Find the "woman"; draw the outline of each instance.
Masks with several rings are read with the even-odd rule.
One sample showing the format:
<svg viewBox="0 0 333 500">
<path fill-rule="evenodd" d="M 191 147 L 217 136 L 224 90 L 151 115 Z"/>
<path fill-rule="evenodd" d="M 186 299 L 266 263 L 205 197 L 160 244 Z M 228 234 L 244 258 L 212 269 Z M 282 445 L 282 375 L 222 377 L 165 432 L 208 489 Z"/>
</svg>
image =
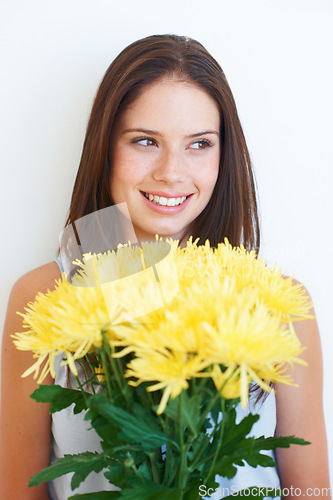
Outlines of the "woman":
<svg viewBox="0 0 333 500">
<path fill-rule="evenodd" d="M 126 202 L 137 239 L 153 239 L 155 234 L 177 238 L 183 245 L 189 235 L 199 236 L 202 243 L 208 237 L 214 246 L 226 236 L 233 245 L 242 243 L 249 249 L 259 249 L 259 228 L 253 176 L 250 159 L 232 95 L 220 66 L 198 42 L 184 37 L 164 35 L 148 37 L 129 46 L 116 58 L 107 71 L 97 94 L 91 113 L 66 226 L 73 224 L 84 216 L 115 204 Z M 52 262 L 27 273 L 14 285 L 9 302 L 3 342 L 2 375 L 3 387 L 1 417 L 1 499 L 18 498 L 41 500 L 56 498 L 63 500 L 67 485 L 61 482 L 50 485 L 50 498 L 46 485 L 28 490 L 27 483 L 32 475 L 48 465 L 51 451 L 58 456 L 66 447 L 63 436 L 71 437 L 77 428 L 81 430 L 70 445 L 71 454 L 77 444 L 86 450 L 87 436 L 75 422 L 66 422 L 66 413 L 56 414 L 53 420 L 53 442 L 50 430 L 51 422 L 47 406 L 34 403 L 29 396 L 37 386 L 30 378 L 23 379 L 19 376 L 31 363 L 31 355 L 15 350 L 9 335 L 22 329 L 21 318 L 15 314 L 39 293 L 53 287 L 60 274 L 58 263 Z M 282 487 L 291 489 L 300 488 L 304 496 L 307 488 L 328 488 L 327 450 L 322 405 L 322 366 L 319 335 L 315 320 L 297 323 L 295 327 L 307 349 L 304 356 L 310 367 L 297 367 L 292 375 L 301 388 L 279 387 L 276 394 L 276 422 L 274 402 L 264 403 L 261 412 L 266 415 L 259 422 L 269 422 L 271 434 L 300 436 L 313 443 L 306 447 L 295 447 L 277 452 L 277 467 Z M 247 472 L 247 480 L 257 483 L 258 471 Z M 58 367 L 58 381 L 65 383 L 66 375 Z M 270 485 L 266 471 L 261 470 L 263 484 Z M 237 475 L 241 487 L 245 487 L 241 470 Z M 49 377 L 44 383 L 53 383 Z"/>
</svg>

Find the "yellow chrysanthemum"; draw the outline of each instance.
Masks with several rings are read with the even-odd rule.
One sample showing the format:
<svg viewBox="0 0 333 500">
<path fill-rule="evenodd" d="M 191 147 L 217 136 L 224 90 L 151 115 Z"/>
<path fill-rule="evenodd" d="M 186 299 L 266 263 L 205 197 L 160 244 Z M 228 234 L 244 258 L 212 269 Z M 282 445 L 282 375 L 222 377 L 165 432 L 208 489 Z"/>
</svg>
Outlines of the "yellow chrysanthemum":
<svg viewBox="0 0 333 500">
<path fill-rule="evenodd" d="M 311 304 L 300 286 L 283 277 L 280 270 L 268 268 L 263 261 L 256 258 L 255 252 L 247 252 L 243 247 L 233 248 L 227 240 L 215 249 L 211 248 L 208 241 L 201 246 L 191 239 L 182 250 L 170 239 L 168 250 L 158 241 L 144 244 L 142 249 L 137 246 L 121 246 L 118 251 L 96 256 L 88 254 L 77 264 L 80 271 L 71 284 L 65 281 L 58 283 L 54 291 L 38 297 L 23 316 L 28 332 L 15 334 L 15 342 L 20 349 L 33 351 L 38 361 L 25 373 L 38 372 L 43 361 L 48 360 L 39 380 L 50 370 L 53 375 L 53 360 L 56 353 L 65 352 L 70 369 L 75 373 L 75 361 L 94 348 L 101 346 L 101 328 L 105 331 L 116 357 L 134 353 L 125 376 L 132 378 L 131 384 L 151 383 L 149 390 L 165 389 L 158 411 L 163 412 L 169 397 L 175 397 L 188 386 L 188 380 L 195 377 L 210 377 L 225 397 L 241 397 L 243 404 L 247 402 L 249 381 L 253 380 L 265 390 L 270 390 L 269 381 L 291 383 L 284 372 L 286 363 L 302 362 L 297 358 L 303 349 L 292 328 L 287 326 L 295 315 L 300 319 L 308 317 Z"/>
<path fill-rule="evenodd" d="M 251 381 L 251 377 L 247 374 L 245 379 L 241 379 L 241 372 L 240 368 L 235 365 L 231 365 L 223 372 L 219 365 L 214 365 L 210 375 L 215 385 L 216 389 L 220 392 L 222 396 L 228 399 L 232 399 L 240 397 L 242 388 L 241 383 L 242 381 L 247 393 L 248 387 Z"/>
<path fill-rule="evenodd" d="M 101 329 L 106 332 L 106 337 L 110 339 L 115 335 L 115 326 L 123 321 L 131 320 L 156 307 L 162 307 L 164 298 L 173 296 L 174 285 L 169 289 L 160 286 L 155 277 L 152 265 L 156 264 L 159 275 L 163 280 L 166 273 L 165 264 L 172 265 L 172 261 L 165 259 L 171 248 L 172 256 L 177 242 L 170 245 L 160 241 L 152 243 L 144 243 L 141 248 L 137 246 L 119 246 L 117 252 L 111 251 L 104 254 L 93 255 L 89 253 L 83 256 L 83 261 L 76 261 L 77 271 L 69 283 L 64 273 L 62 281 L 57 281 L 54 290 L 43 294 L 39 293 L 33 303 L 29 303 L 25 314 L 20 313 L 24 319 L 24 326 L 27 331 L 13 335 L 14 341 L 19 350 L 31 350 L 37 360 L 22 376 L 27 376 L 32 373 L 37 377 L 41 367 L 46 362 L 37 382 L 41 383 L 49 372 L 55 378 L 54 359 L 57 354 L 64 353 L 67 359 L 62 363 L 67 363 L 73 373 L 77 375 L 75 360 L 82 358 L 94 347 L 102 347 Z M 129 307 L 123 306 L 124 299 L 130 291 L 132 299 Z M 147 298 L 141 308 L 137 299 L 141 293 Z"/>
<path fill-rule="evenodd" d="M 45 294 L 38 294 L 34 302 L 29 304 L 25 309 L 26 313 L 22 314 L 27 331 L 13 335 L 16 346 L 21 350 L 31 350 L 38 359 L 22 376 L 26 376 L 34 372 L 36 378 L 42 363 L 47 361 L 38 382 L 42 381 L 50 370 L 52 377 L 55 376 L 53 365 L 55 355 L 63 352 L 73 373 L 77 375 L 75 360 L 84 357 L 93 346 L 101 347 L 102 343 L 101 330 L 105 330 L 111 335 L 110 325 L 110 317 L 106 307 L 103 295 L 98 287 L 79 287 L 71 285 L 64 276 L 64 281 L 58 281 L 53 292 L 49 291 Z"/>
<path fill-rule="evenodd" d="M 232 247 L 226 237 L 223 244 L 219 244 L 216 249 L 211 249 L 208 240 L 200 248 L 190 237 L 186 247 L 180 251 L 180 255 L 176 262 L 180 273 L 180 284 L 185 285 L 194 280 L 206 288 L 208 279 L 218 276 L 223 282 L 226 276 L 232 276 L 236 281 L 237 290 L 241 290 L 245 287 L 250 286 L 256 289 L 260 297 L 272 310 L 281 315 L 281 321 L 289 322 L 290 320 L 310 318 L 309 311 L 311 305 L 301 284 L 294 284 L 292 277 L 287 278 L 282 275 L 282 270 L 275 266 L 272 270 L 266 265 L 263 259 L 257 259 L 255 251 L 247 252 L 244 246 Z"/>
<path fill-rule="evenodd" d="M 202 287 L 194 280 L 178 294 L 176 298 L 162 309 L 153 312 L 145 317 L 141 324 L 121 330 L 113 344 L 125 348 L 117 356 L 133 352 L 139 357 L 140 363 L 131 363 L 130 375 L 141 382 L 160 381 L 162 376 L 166 387 L 165 374 L 155 367 L 152 373 L 148 369 L 154 356 L 166 353 L 172 358 L 200 360 L 201 370 L 213 365 L 221 365 L 237 369 L 237 385 L 234 379 L 225 388 L 223 395 L 232 394 L 232 397 L 241 397 L 244 406 L 247 402 L 249 381 L 253 380 L 265 390 L 271 390 L 267 382 L 290 382 L 281 370 L 281 364 L 287 363 L 302 362 L 297 357 L 302 351 L 301 345 L 294 332 L 288 329 L 281 322 L 280 316 L 266 306 L 260 299 L 260 294 L 251 285 L 238 291 L 235 277 L 227 277 L 222 281 L 214 274 L 204 292 Z M 207 372 L 189 374 L 185 370 L 182 374 L 182 382 L 186 373 L 188 378 L 207 376 Z M 173 398 L 173 392 L 170 388 L 174 382 L 171 370 L 168 394 Z M 216 368 L 213 379 L 216 385 Z M 223 377 L 230 376 L 228 370 Z"/>
<path fill-rule="evenodd" d="M 140 354 L 128 364 L 127 377 L 139 377 L 136 382 L 130 380 L 130 384 L 136 386 L 143 382 L 154 381 L 156 383 L 148 387 L 149 392 L 165 388 L 157 413 L 161 414 L 164 410 L 170 395 L 173 399 L 180 394 L 182 390 L 188 388 L 188 380 L 197 376 L 206 365 L 205 361 L 198 356 L 188 356 L 185 352 L 175 351 L 171 352 L 167 350 L 162 351 L 153 350 L 146 352 L 141 356 Z"/>
</svg>

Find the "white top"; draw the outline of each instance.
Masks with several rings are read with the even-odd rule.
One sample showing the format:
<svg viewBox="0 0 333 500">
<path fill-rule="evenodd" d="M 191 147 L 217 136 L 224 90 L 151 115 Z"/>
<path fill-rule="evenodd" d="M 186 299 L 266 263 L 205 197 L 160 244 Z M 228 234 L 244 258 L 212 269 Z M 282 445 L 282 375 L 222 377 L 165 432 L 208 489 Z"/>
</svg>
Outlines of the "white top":
<svg viewBox="0 0 333 500">
<path fill-rule="evenodd" d="M 66 454 L 74 454 L 89 451 L 102 451 L 99 437 L 88 421 L 84 420 L 84 411 L 74 416 L 73 405 L 52 415 L 52 454 L 51 459 L 62 457 Z M 207 489 L 213 485 L 204 485 L 200 491 L 202 498 L 217 500 L 238 490 L 252 486 L 258 486 L 274 488 L 279 488 L 280 484 L 276 468 L 270 467 L 261 467 L 253 468 L 247 465 L 238 468 L 236 476 L 230 480 L 216 476 L 216 480 L 220 485 L 216 493 Z M 101 471 L 100 473 L 91 473 L 79 487 L 72 492 L 70 484 L 72 473 L 62 476 L 49 483 L 49 494 L 51 500 L 65 500 L 70 496 L 77 493 L 83 494 L 101 490 L 115 490 L 119 489 L 108 482 Z M 276 424 L 276 410 L 275 397 L 272 392 L 263 402 L 249 404 L 248 408 L 242 409 L 239 404 L 236 409 L 238 422 L 250 411 L 260 414 L 260 418 L 253 426 L 251 435 L 257 437 L 264 435 L 268 437 L 274 435 Z M 68 387 L 67 378 L 67 367 L 59 366 L 63 355 L 58 355 L 55 361 L 55 383 L 63 387 Z M 71 376 L 71 387 L 76 387 L 76 380 Z M 62 271 L 61 263 L 58 258 L 56 261 Z M 271 456 L 273 456 L 273 452 L 263 451 Z"/>
<path fill-rule="evenodd" d="M 90 421 L 84 420 L 85 411 L 75 415 L 73 411 L 74 404 L 63 410 L 52 414 L 52 445 L 51 460 L 62 457 L 66 454 L 75 454 L 88 451 L 95 452 L 101 452 L 100 438 L 92 427 Z M 49 489 L 49 496 L 51 500 L 67 500 L 67 498 L 75 494 L 91 493 L 102 490 L 118 490 L 119 488 L 110 484 L 101 471 L 100 473 L 92 472 L 80 486 L 73 492 L 70 484 L 73 473 L 67 474 L 55 479 L 48 485 Z M 66 366 L 59 366 L 64 355 L 58 355 L 55 360 L 55 374 L 56 372 L 55 384 L 59 385 L 63 387 L 68 387 L 67 374 L 68 371 Z M 77 388 L 76 379 L 71 375 L 70 380 L 70 388 Z M 78 368 L 79 377 L 83 379 L 84 375 L 80 366 Z"/>
<path fill-rule="evenodd" d="M 234 478 L 228 479 L 216 476 L 216 480 L 219 484 L 216 493 L 209 491 L 211 495 L 203 498 L 211 500 L 218 500 L 239 490 L 253 486 L 264 487 L 275 489 L 280 489 L 280 483 L 276 467 L 263 467 L 259 466 L 255 468 L 251 467 L 246 463 L 244 466 L 237 466 L 237 472 Z M 236 423 L 239 423 L 250 411 L 260 415 L 260 419 L 253 425 L 250 436 L 257 437 L 263 436 L 268 437 L 274 436 L 276 425 L 276 405 L 274 393 L 270 393 L 265 400 L 254 403 L 256 397 L 253 393 L 252 404 L 250 401 L 247 408 L 243 409 L 240 404 L 236 407 Z M 260 453 L 266 454 L 274 458 L 274 452 L 264 450 Z M 274 497 L 280 500 L 280 496 Z"/>
</svg>

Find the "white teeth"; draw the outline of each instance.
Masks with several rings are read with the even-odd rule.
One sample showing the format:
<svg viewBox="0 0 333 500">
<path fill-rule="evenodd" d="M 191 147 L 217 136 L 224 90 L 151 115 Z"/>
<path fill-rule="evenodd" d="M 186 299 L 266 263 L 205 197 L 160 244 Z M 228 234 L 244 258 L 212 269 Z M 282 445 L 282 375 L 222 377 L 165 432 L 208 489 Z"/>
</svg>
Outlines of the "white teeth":
<svg viewBox="0 0 333 500">
<path fill-rule="evenodd" d="M 143 192 L 146 198 L 155 203 L 164 206 L 176 206 L 182 203 L 186 200 L 187 196 L 180 197 L 174 198 L 168 198 L 156 195 L 151 195 L 153 194 Z"/>
</svg>

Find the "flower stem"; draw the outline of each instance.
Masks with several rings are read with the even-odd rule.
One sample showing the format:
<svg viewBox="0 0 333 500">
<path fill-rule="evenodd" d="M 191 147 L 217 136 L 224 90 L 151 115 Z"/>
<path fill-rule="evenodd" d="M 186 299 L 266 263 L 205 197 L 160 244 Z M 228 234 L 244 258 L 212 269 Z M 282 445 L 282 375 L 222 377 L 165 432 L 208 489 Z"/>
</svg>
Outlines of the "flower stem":
<svg viewBox="0 0 333 500">
<path fill-rule="evenodd" d="M 183 415 L 183 390 L 179 396 L 178 415 L 179 433 L 180 455 L 180 464 L 178 474 L 178 489 L 184 492 L 187 480 L 187 448 L 184 443 L 184 438 Z"/>
<path fill-rule="evenodd" d="M 223 396 L 221 396 L 221 392 L 228 381 L 225 381 L 219 392 L 218 390 L 215 395 L 211 400 L 201 418 L 198 426 L 199 432 L 205 420 L 218 399 L 221 399 L 223 403 L 224 408 L 225 402 Z M 200 462 L 201 458 L 207 447 L 210 443 L 210 439 L 206 439 L 202 446 L 189 467 L 189 470 L 191 473 Z M 216 425 L 210 435 L 212 438 L 216 432 Z"/>
<path fill-rule="evenodd" d="M 152 478 L 155 483 L 159 483 L 159 479 L 157 467 L 155 457 L 155 453 L 153 452 L 148 454 L 150 466 L 151 468 Z"/>
<path fill-rule="evenodd" d="M 205 420 L 213 407 L 215 404 L 217 400 L 221 398 L 221 396 L 220 392 L 216 391 L 215 396 L 211 399 L 209 404 L 207 406 L 206 410 L 201 417 L 200 421 L 199 422 L 198 429 L 201 429 L 202 425 L 203 425 Z"/>
<path fill-rule="evenodd" d="M 80 390 L 83 395 L 84 399 L 87 400 L 87 394 L 85 390 L 84 389 L 83 385 L 82 385 L 80 380 L 78 376 L 75 376 L 76 381 L 78 386 Z"/>
<path fill-rule="evenodd" d="M 225 400 L 226 399 L 222 398 L 221 403 L 222 421 L 220 425 L 220 427 L 217 446 L 216 449 L 209 471 L 206 477 L 203 482 L 203 484 L 208 484 L 208 482 L 213 472 L 218 455 L 222 444 L 223 437 L 226 418 L 225 411 Z"/>
<path fill-rule="evenodd" d="M 86 357 L 87 362 L 91 371 L 91 374 L 89 374 L 88 369 L 83 359 L 81 363 L 80 363 L 85 373 L 87 381 L 94 373 L 94 370 L 92 366 L 90 361 L 89 354 L 87 354 Z M 91 381 L 90 385 L 93 393 L 94 394 L 96 393 L 95 390 L 93 382 Z"/>
<path fill-rule="evenodd" d="M 107 381 L 107 384 L 110 383 L 109 374 L 109 369 L 110 365 L 114 374 L 119 388 L 126 402 L 128 402 L 127 393 L 126 389 L 129 387 L 124 382 L 123 373 L 121 373 L 121 366 L 118 360 L 114 359 L 109 345 L 105 336 L 105 331 L 102 330 L 101 333 L 103 341 L 103 345 L 105 350 L 101 349 L 100 352 L 101 353 Z M 107 365 L 106 355 L 107 354 L 109 362 Z M 110 393 L 111 396 L 111 390 Z"/>
<path fill-rule="evenodd" d="M 100 353 L 102 361 L 104 368 L 106 380 L 107 391 L 109 399 L 112 401 L 112 389 L 109 371 L 107 364 L 107 359 L 105 351 L 101 350 Z"/>
</svg>

